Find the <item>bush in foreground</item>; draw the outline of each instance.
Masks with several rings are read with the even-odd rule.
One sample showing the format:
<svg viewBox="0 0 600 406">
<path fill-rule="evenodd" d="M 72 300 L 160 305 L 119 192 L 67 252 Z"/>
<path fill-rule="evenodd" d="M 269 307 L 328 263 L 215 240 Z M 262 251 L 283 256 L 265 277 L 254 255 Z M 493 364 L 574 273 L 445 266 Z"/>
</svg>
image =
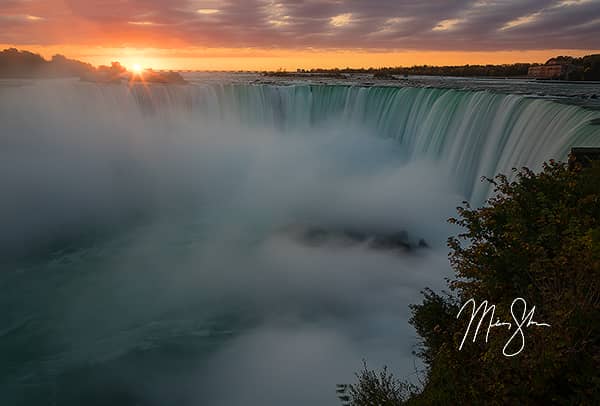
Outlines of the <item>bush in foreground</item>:
<svg viewBox="0 0 600 406">
<path fill-rule="evenodd" d="M 458 209 L 460 219 L 449 220 L 465 229 L 464 233 L 449 239 L 450 259 L 457 278 L 448 282 L 453 294 L 443 296 L 426 289 L 423 304 L 412 306 L 412 322 L 421 338 L 418 354 L 428 367 L 426 381 L 420 393 L 416 394 L 386 372 L 378 378 L 377 372 L 364 370 L 352 394 L 353 405 L 450 404 L 600 404 L 600 165 L 584 168 L 550 161 L 538 175 L 527 169 L 520 170 L 512 182 L 502 175 L 490 180 L 495 186 L 496 194 L 483 208 L 473 209 L 466 203 Z M 518 337 L 505 349 L 505 345 L 516 330 L 510 311 L 512 302 L 519 297 L 526 300 L 529 312 L 535 305 L 534 321 L 549 323 L 550 327 L 523 327 L 525 347 L 518 355 L 507 357 L 503 349 L 509 354 L 517 352 L 520 344 Z M 494 319 L 485 318 L 475 344 L 470 334 L 459 352 L 471 314 L 470 306 L 458 320 L 460 307 L 471 298 L 479 304 L 486 300 L 496 306 Z M 498 327 L 490 329 L 488 343 L 485 339 L 488 324 L 497 320 L 513 323 L 512 328 Z M 515 312 L 520 319 L 523 306 L 517 306 Z"/>
</svg>

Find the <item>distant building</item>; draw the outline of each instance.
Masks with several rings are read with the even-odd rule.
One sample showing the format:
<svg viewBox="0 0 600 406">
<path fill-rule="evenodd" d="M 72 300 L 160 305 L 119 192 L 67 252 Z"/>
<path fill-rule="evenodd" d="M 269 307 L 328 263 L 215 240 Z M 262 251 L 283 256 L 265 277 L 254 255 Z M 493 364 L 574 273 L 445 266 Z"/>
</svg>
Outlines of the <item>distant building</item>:
<svg viewBox="0 0 600 406">
<path fill-rule="evenodd" d="M 530 67 L 528 71 L 528 76 L 531 77 L 545 79 L 561 79 L 565 77 L 568 73 L 569 69 L 569 65 L 565 64 L 548 64 L 550 65 L 545 65 Z"/>
</svg>

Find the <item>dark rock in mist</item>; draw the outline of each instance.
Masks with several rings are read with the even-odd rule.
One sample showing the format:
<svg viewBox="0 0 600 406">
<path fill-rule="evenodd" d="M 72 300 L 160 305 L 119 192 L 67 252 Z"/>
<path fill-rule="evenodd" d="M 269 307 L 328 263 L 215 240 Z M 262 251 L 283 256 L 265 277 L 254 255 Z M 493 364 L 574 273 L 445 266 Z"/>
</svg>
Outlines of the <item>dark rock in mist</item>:
<svg viewBox="0 0 600 406">
<path fill-rule="evenodd" d="M 295 226 L 290 226 L 285 229 L 286 233 L 291 235 L 293 239 L 305 245 L 315 247 L 326 246 L 345 247 L 349 247 L 361 245 L 373 250 L 403 252 L 410 252 L 420 249 L 430 248 L 424 239 L 419 239 L 416 243 L 410 239 L 407 232 L 402 230 L 393 232 L 374 230 L 362 230 L 350 227 Z"/>
</svg>

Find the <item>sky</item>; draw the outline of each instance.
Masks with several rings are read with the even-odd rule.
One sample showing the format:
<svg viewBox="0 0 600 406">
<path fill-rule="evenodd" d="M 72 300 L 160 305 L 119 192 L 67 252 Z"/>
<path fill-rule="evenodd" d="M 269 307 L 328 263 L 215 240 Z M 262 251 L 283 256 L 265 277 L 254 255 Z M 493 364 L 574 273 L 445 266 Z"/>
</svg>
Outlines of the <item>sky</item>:
<svg viewBox="0 0 600 406">
<path fill-rule="evenodd" d="M 600 0 L 240 0 L 0 0 L 0 45 L 35 51 L 47 56 L 59 53 L 96 64 L 119 60 L 126 65 L 139 64 L 160 69 L 256 70 L 326 67 L 410 66 L 417 64 L 444 65 L 488 63 L 543 62 L 550 57 L 562 54 L 578 56 L 600 51 Z"/>
</svg>

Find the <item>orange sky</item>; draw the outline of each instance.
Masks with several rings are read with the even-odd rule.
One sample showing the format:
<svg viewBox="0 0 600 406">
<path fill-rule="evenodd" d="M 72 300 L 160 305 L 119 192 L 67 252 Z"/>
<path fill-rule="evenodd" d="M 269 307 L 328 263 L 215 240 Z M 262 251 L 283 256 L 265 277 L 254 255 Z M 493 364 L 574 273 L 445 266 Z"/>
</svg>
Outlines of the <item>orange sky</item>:
<svg viewBox="0 0 600 406">
<path fill-rule="evenodd" d="M 429 65 L 499 64 L 522 62 L 544 62 L 550 58 L 559 55 L 583 56 L 592 53 L 600 53 L 600 50 L 579 50 L 559 49 L 524 51 L 469 52 L 449 51 L 399 51 L 395 52 L 350 50 L 270 50 L 250 48 L 184 48 L 172 49 L 150 48 L 114 48 L 60 45 L 49 46 L 8 44 L 0 44 L 2 48 L 14 47 L 26 49 L 41 54 L 47 58 L 59 53 L 71 58 L 77 59 L 97 65 L 106 64 L 116 60 L 128 67 L 138 64 L 145 68 L 161 69 L 202 70 L 275 70 L 279 69 L 292 70 L 303 68 L 367 67 Z"/>
<path fill-rule="evenodd" d="M 443 1 L 435 0 L 112 0 L 0 0 L 0 46 L 34 51 L 48 57 L 58 53 L 98 65 L 117 60 L 130 67 L 134 64 L 157 69 L 240 70 L 264 70 L 308 68 L 407 66 L 427 64 L 433 65 L 496 64 L 522 62 L 543 62 L 556 55 L 579 56 L 599 52 L 600 20 L 600 0 L 524 0 L 520 1 L 464 0 Z"/>
</svg>

